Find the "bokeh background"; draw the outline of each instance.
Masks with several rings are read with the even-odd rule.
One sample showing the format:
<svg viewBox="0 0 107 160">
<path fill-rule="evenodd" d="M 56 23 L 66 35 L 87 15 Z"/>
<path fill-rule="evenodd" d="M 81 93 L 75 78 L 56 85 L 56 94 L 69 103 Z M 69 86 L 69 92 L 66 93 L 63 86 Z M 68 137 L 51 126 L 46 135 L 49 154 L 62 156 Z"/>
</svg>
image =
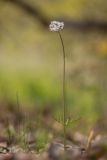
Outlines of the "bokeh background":
<svg viewBox="0 0 107 160">
<path fill-rule="evenodd" d="M 0 97 L 1 109 L 11 103 L 15 107 L 17 103 L 17 98 L 21 107 L 27 109 L 32 109 L 33 108 L 41 110 L 47 109 L 58 114 L 62 112 L 61 100 L 62 94 L 62 66 L 63 62 L 62 55 L 62 50 L 59 38 L 57 33 L 50 32 L 48 26 L 51 20 L 57 20 L 65 22 L 65 27 L 62 33 L 66 51 L 66 79 L 67 101 L 67 108 L 72 118 L 76 118 L 81 117 L 81 119 L 76 123 L 77 129 L 81 130 L 93 128 L 99 128 L 103 131 L 107 131 L 107 120 L 106 116 L 107 112 L 107 43 L 107 0 L 93 0 L 91 1 L 85 0 L 16 0 L 0 0 Z"/>
</svg>

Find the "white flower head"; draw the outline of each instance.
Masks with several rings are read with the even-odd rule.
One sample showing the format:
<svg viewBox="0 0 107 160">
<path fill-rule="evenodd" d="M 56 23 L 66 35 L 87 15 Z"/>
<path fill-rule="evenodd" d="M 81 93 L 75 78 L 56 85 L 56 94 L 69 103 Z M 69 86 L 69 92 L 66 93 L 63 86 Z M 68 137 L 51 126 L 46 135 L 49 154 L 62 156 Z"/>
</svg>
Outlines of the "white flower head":
<svg viewBox="0 0 107 160">
<path fill-rule="evenodd" d="M 50 31 L 58 31 L 63 29 L 64 27 L 64 22 L 55 21 L 51 21 L 50 26 L 49 24 Z"/>
</svg>

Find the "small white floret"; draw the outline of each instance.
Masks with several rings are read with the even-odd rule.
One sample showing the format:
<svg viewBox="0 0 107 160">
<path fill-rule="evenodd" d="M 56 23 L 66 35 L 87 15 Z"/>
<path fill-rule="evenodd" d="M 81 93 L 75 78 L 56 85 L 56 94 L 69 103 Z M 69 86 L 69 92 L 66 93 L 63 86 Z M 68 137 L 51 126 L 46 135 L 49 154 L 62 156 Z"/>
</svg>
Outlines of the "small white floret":
<svg viewBox="0 0 107 160">
<path fill-rule="evenodd" d="M 63 29 L 64 27 L 64 22 L 55 21 L 51 21 L 51 22 L 49 26 L 50 30 L 53 31 L 58 31 Z"/>
</svg>

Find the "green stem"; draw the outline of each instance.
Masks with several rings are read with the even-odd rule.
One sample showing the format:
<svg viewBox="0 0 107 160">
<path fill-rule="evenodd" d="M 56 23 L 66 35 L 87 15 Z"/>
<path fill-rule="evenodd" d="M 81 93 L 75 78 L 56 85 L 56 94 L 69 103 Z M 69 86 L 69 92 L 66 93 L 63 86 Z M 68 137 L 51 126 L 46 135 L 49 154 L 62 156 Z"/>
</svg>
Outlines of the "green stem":
<svg viewBox="0 0 107 160">
<path fill-rule="evenodd" d="M 58 33 L 60 38 L 63 51 L 63 82 L 62 86 L 63 84 L 62 91 L 63 96 L 62 94 L 63 98 L 63 124 L 64 138 L 64 150 L 66 150 L 66 103 L 65 105 L 66 99 L 66 86 L 65 81 L 66 83 L 65 79 L 65 75 L 66 71 L 65 68 L 66 70 L 65 65 L 65 49 L 64 44 L 60 31 Z"/>
</svg>

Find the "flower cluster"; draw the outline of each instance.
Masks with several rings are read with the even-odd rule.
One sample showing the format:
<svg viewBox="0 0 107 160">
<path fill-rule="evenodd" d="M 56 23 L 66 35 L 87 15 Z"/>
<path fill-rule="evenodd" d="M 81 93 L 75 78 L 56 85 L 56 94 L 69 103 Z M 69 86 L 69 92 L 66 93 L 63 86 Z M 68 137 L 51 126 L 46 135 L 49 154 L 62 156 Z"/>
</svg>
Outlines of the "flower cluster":
<svg viewBox="0 0 107 160">
<path fill-rule="evenodd" d="M 53 31 L 58 31 L 63 29 L 64 27 L 64 23 L 63 22 L 55 21 L 51 21 L 50 25 L 49 26 L 50 30 Z"/>
</svg>

